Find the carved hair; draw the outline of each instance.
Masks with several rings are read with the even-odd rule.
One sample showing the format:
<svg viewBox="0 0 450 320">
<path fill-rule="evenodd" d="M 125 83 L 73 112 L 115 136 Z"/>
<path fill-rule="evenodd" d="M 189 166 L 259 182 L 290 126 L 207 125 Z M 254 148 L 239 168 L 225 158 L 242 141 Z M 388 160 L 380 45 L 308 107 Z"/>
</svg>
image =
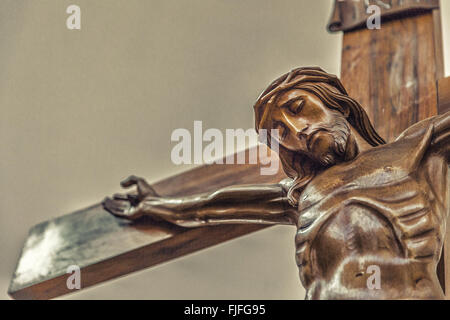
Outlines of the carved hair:
<svg viewBox="0 0 450 320">
<path fill-rule="evenodd" d="M 378 134 L 373 127 L 366 113 L 360 104 L 349 96 L 339 79 L 334 75 L 329 74 L 317 67 L 307 67 L 303 68 L 297 68 L 275 80 L 259 97 L 254 106 L 255 116 L 255 126 L 257 133 L 261 127 L 267 129 L 269 133 L 271 128 L 267 128 L 271 110 L 276 104 L 277 99 L 282 92 L 296 88 L 307 91 L 315 95 L 330 109 L 340 112 L 346 119 L 370 145 L 375 146 L 385 144 L 385 142 Z M 310 159 L 306 156 L 289 150 L 280 145 L 279 148 L 279 155 L 284 171 L 294 182 L 288 193 L 289 202 L 293 205 L 297 205 L 300 192 L 314 177 L 319 169 L 320 165 Z M 268 135 L 267 143 L 270 148 L 270 133 Z"/>
</svg>

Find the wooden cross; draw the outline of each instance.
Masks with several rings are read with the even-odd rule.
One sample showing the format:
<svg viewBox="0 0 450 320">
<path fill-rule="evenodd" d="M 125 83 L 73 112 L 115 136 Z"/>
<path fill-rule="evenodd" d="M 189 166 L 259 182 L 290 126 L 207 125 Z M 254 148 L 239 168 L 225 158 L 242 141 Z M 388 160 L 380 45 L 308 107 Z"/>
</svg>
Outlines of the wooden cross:
<svg viewBox="0 0 450 320">
<path fill-rule="evenodd" d="M 443 57 L 439 0 L 384 0 L 372 1 L 336 0 L 329 30 L 344 31 L 341 78 L 350 95 L 363 105 L 378 131 L 387 141 L 391 141 L 406 128 L 418 121 L 450 109 L 450 78 L 443 79 Z M 67 266 L 76 265 L 81 268 L 81 289 L 131 273 L 264 228 L 259 225 L 229 225 L 188 229 L 162 223 L 147 222 L 136 224 L 114 218 L 98 205 L 39 224 L 32 228 L 26 241 L 9 289 L 9 294 L 15 299 L 50 299 L 72 292 L 67 287 Z M 186 195 L 210 191 L 232 184 L 277 182 L 285 177 L 281 170 L 274 176 L 260 176 L 260 165 L 216 165 L 203 166 L 153 184 L 158 193 L 167 196 Z M 447 237 L 437 273 L 446 294 L 450 298 L 450 271 L 446 272 L 450 263 L 450 236 Z M 366 29 L 368 5 L 379 5 L 382 14 L 381 29 Z M 39 256 L 40 266 L 34 264 L 34 258 Z"/>
</svg>

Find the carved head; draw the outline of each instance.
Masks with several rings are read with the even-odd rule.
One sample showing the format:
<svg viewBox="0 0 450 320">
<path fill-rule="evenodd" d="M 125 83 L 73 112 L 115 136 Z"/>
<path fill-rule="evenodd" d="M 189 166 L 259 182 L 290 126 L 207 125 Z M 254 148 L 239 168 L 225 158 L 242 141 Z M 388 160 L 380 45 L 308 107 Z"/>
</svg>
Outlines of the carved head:
<svg viewBox="0 0 450 320">
<path fill-rule="evenodd" d="M 256 123 L 256 130 L 267 129 L 269 134 L 267 143 L 270 147 L 270 135 L 271 129 L 278 129 L 279 154 L 284 170 L 288 176 L 295 180 L 294 186 L 290 191 L 288 195 L 293 204 L 297 202 L 295 192 L 299 192 L 319 171 L 336 164 L 354 158 L 358 151 L 356 141 L 352 135 L 351 127 L 372 146 L 377 146 L 386 142 L 376 133 L 366 113 L 359 103 L 349 97 L 340 80 L 335 76 L 327 73 L 317 67 L 295 69 L 274 81 L 259 97 L 254 107 Z"/>
</svg>

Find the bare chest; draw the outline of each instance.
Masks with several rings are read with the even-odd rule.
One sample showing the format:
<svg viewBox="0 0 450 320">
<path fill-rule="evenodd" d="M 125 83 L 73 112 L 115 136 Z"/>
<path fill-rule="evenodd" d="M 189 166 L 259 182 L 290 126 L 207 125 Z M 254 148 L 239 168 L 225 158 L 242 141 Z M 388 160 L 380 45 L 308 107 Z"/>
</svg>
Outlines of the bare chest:
<svg viewBox="0 0 450 320">
<path fill-rule="evenodd" d="M 448 173 L 438 160 L 425 161 L 413 170 L 396 165 L 396 162 L 382 157 L 378 163 L 367 163 L 363 174 L 356 174 L 352 167 L 337 168 L 321 176 L 308 186 L 301 195 L 297 222 L 298 230 L 296 236 L 296 257 L 302 280 L 306 284 L 318 276 L 330 279 L 338 274 L 351 274 L 355 279 L 364 274 L 365 266 L 361 261 L 369 262 L 371 258 L 382 261 L 435 262 L 439 258 L 443 236 L 445 231 L 446 203 L 448 196 Z M 352 266 L 351 272 L 338 273 L 345 266 Z M 405 275 L 403 267 L 399 267 L 400 274 Z M 435 172 L 442 172 L 437 177 Z"/>
</svg>

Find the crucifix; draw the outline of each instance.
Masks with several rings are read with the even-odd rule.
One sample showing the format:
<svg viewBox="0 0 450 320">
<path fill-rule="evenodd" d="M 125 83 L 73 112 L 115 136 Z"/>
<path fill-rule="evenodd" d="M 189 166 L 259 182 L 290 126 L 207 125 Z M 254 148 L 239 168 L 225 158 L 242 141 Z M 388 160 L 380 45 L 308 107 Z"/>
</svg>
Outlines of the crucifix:
<svg viewBox="0 0 450 320">
<path fill-rule="evenodd" d="M 212 165 L 204 166 L 150 185 L 144 179 L 132 176 L 122 183 L 124 187 L 137 186 L 137 193 L 109 197 L 101 204 L 39 224 L 31 229 L 9 289 L 9 294 L 16 299 L 40 299 L 53 298 L 71 292 L 66 283 L 68 266 L 77 265 L 82 269 L 82 289 L 276 224 L 289 224 L 297 227 L 296 256 L 301 278 L 309 299 L 425 298 L 442 299 L 450 286 L 445 228 L 448 211 L 448 143 L 450 92 L 450 79 L 443 79 L 443 61 L 439 6 L 439 1 L 336 1 L 329 29 L 344 32 L 341 80 L 316 67 L 295 69 L 278 78 L 262 93 L 255 106 L 256 129 L 278 129 L 279 135 L 281 171 L 275 176 L 261 176 L 259 165 Z M 367 276 L 360 271 L 369 266 L 378 266 L 381 271 L 382 290 L 369 290 L 365 285 Z M 368 5 L 381 3 L 381 29 L 365 29 Z M 45 262 L 37 268 L 32 263 L 37 255 Z"/>
</svg>

